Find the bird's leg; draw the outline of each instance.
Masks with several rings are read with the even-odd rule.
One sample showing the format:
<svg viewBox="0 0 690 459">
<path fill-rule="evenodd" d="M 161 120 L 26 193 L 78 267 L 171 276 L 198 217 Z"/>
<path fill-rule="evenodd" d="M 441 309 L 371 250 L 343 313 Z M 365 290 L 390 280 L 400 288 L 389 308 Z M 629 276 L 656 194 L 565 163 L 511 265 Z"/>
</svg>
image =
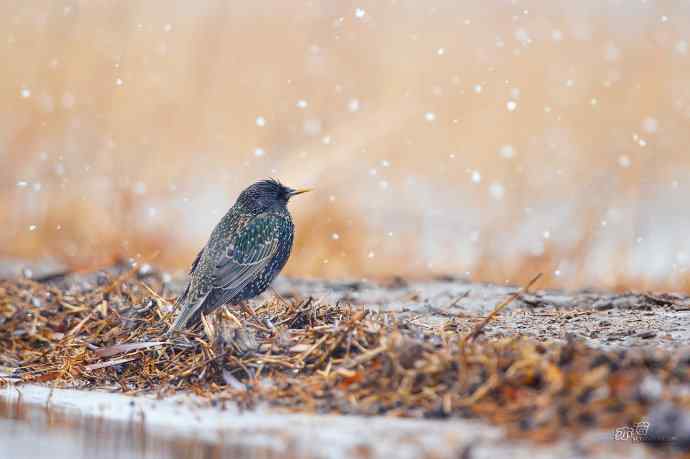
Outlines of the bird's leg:
<svg viewBox="0 0 690 459">
<path fill-rule="evenodd" d="M 249 306 L 248 302 L 244 301 L 243 301 L 239 303 L 240 308 L 247 314 L 251 316 L 253 318 L 258 321 L 258 318 L 255 312 L 251 306 Z"/>
<path fill-rule="evenodd" d="M 229 319 L 233 321 L 238 327 L 242 327 L 242 323 L 230 310 L 228 306 L 229 305 L 224 305 L 223 308 L 224 315 Z"/>
<path fill-rule="evenodd" d="M 289 304 L 286 299 L 281 296 L 274 288 L 273 286 L 270 286 L 270 288 L 275 296 L 285 305 L 288 305 L 289 307 Z"/>
</svg>

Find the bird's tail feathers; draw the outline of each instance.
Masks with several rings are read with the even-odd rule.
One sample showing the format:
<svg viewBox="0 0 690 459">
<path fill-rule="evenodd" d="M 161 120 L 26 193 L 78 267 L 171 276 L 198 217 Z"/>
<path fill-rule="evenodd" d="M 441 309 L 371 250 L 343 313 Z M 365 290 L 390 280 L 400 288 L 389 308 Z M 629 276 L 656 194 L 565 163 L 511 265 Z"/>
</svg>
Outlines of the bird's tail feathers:
<svg viewBox="0 0 690 459">
<path fill-rule="evenodd" d="M 198 318 L 208 294 L 193 303 L 184 305 L 184 302 L 180 302 L 182 307 L 181 311 L 168 331 L 167 334 L 169 334 L 183 330 L 196 316 Z"/>
</svg>

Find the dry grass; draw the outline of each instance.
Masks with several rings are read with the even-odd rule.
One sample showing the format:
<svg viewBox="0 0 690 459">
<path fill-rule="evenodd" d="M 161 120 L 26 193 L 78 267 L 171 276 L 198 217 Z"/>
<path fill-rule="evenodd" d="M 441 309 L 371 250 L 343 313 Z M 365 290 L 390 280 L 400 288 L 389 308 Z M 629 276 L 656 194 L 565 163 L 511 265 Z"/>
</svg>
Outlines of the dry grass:
<svg viewBox="0 0 690 459">
<path fill-rule="evenodd" d="M 482 339 L 480 334 L 483 323 L 453 316 L 437 327 L 427 327 L 411 321 L 399 322 L 394 313 L 377 313 L 347 304 L 323 304 L 310 297 L 263 303 L 252 317 L 238 311 L 223 310 L 205 319 L 201 327 L 169 340 L 165 335 L 172 315 L 160 275 L 154 271 L 139 280 L 135 270 L 118 270 L 112 276 L 80 276 L 48 285 L 25 280 L 0 283 L 0 364 L 5 367 L 5 379 L 118 391 L 129 394 L 150 393 L 168 395 L 181 391 L 193 393 L 214 404 L 230 401 L 249 408 L 261 401 L 293 411 L 415 417 L 478 417 L 507 427 L 510 433 L 537 440 L 552 440 L 567 432 L 634 424 L 642 418 L 658 396 L 689 408 L 688 399 L 670 389 L 690 382 L 690 369 L 684 357 L 666 352 L 593 350 L 580 342 L 536 342 L 526 338 Z M 641 386 L 646 377 L 657 378 L 665 387 L 660 395 L 650 397 Z"/>
</svg>

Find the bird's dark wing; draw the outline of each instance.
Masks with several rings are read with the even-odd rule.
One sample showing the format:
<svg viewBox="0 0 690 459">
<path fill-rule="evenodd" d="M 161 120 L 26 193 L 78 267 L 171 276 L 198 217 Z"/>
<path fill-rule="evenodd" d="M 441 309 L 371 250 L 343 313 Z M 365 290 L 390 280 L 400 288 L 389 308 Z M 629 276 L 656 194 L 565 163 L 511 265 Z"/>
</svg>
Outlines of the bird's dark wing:
<svg viewBox="0 0 690 459">
<path fill-rule="evenodd" d="M 222 302 L 229 301 L 236 296 L 253 280 L 260 276 L 276 254 L 278 250 L 281 235 L 280 230 L 283 226 L 283 216 L 272 214 L 263 214 L 255 217 L 237 233 L 230 244 L 217 262 L 214 277 L 214 288 L 222 290 Z"/>
<path fill-rule="evenodd" d="M 187 283 L 183 292 L 178 297 L 175 304 L 178 306 L 185 303 L 187 300 L 192 281 L 190 278 Z M 191 276 L 198 265 L 201 258 L 203 254 L 205 247 L 199 251 L 190 268 L 189 273 Z"/>
<path fill-rule="evenodd" d="M 191 274 L 196 268 L 203 254 L 205 247 L 198 252 L 198 253 L 191 266 L 189 273 Z"/>
<path fill-rule="evenodd" d="M 220 252 L 215 246 L 208 246 L 204 249 L 209 251 L 209 255 L 214 252 L 219 253 L 213 260 L 205 258 L 201 263 L 212 262 L 212 281 L 208 289 L 198 292 L 197 298 L 187 304 L 178 316 L 171 328 L 172 331 L 180 330 L 202 312 L 209 312 L 219 306 L 232 300 L 250 283 L 263 274 L 265 269 L 276 254 L 279 246 L 281 230 L 285 224 L 284 217 L 273 214 L 263 214 L 254 217 L 234 230 L 230 238 L 217 242 L 225 245 Z"/>
</svg>

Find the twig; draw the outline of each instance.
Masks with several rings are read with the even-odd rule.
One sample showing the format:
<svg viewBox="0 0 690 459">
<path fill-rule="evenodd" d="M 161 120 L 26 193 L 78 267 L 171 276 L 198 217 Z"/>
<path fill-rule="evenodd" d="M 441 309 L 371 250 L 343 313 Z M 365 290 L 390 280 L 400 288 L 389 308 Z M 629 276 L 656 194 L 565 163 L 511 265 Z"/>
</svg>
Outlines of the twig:
<svg viewBox="0 0 690 459">
<path fill-rule="evenodd" d="M 270 288 L 274 295 L 277 296 L 282 303 L 287 306 L 290 306 L 290 303 L 278 293 L 272 285 L 271 284 Z"/>
<path fill-rule="evenodd" d="M 471 291 L 472 290 L 468 289 L 462 294 L 453 299 L 441 309 L 446 310 L 456 306 L 460 301 L 468 297 Z"/>
<path fill-rule="evenodd" d="M 468 297 L 470 293 L 469 289 L 462 294 L 452 299 L 445 305 L 441 307 L 436 307 L 432 305 L 428 305 L 427 308 L 429 311 L 435 314 L 447 317 L 457 317 L 463 315 L 462 313 L 458 314 L 452 313 L 448 310 L 454 307 L 463 299 Z"/>
<path fill-rule="evenodd" d="M 95 309 L 94 309 L 85 317 L 72 329 L 64 336 L 66 337 L 70 337 L 76 335 L 86 323 L 87 322 L 91 319 L 95 311 Z"/>
<path fill-rule="evenodd" d="M 507 298 L 503 302 L 499 303 L 485 319 L 474 327 L 474 329 L 462 339 L 461 346 L 464 348 L 467 343 L 481 334 L 485 326 L 499 314 L 504 309 L 523 293 L 527 292 L 537 281 L 543 274 L 539 273 L 524 287 L 513 293 Z"/>
<path fill-rule="evenodd" d="M 165 341 L 153 341 L 151 342 L 140 342 L 136 343 L 120 344 L 99 349 L 95 352 L 96 356 L 101 357 L 109 357 L 118 354 L 128 352 L 135 350 L 144 349 L 169 343 Z"/>
<path fill-rule="evenodd" d="M 83 368 L 88 371 L 92 371 L 92 370 L 104 368 L 124 363 L 130 362 L 137 359 L 139 357 L 133 357 L 127 358 L 116 359 L 104 362 L 88 365 Z"/>
<path fill-rule="evenodd" d="M 213 357 L 209 358 L 205 360 L 199 364 L 193 366 L 187 370 L 181 373 L 180 376 L 184 377 L 190 375 L 194 371 L 205 367 L 212 362 L 228 355 L 231 351 L 230 350 L 224 352 Z"/>
<path fill-rule="evenodd" d="M 343 366 L 343 368 L 348 369 L 355 367 L 359 365 L 367 362 L 371 360 L 382 353 L 388 350 L 388 345 L 383 345 L 377 348 L 366 352 L 347 362 Z"/>
<path fill-rule="evenodd" d="M 302 362 L 307 357 L 315 350 L 325 341 L 328 339 L 329 335 L 325 335 L 320 339 L 312 346 L 299 357 L 299 358 Z"/>
</svg>

